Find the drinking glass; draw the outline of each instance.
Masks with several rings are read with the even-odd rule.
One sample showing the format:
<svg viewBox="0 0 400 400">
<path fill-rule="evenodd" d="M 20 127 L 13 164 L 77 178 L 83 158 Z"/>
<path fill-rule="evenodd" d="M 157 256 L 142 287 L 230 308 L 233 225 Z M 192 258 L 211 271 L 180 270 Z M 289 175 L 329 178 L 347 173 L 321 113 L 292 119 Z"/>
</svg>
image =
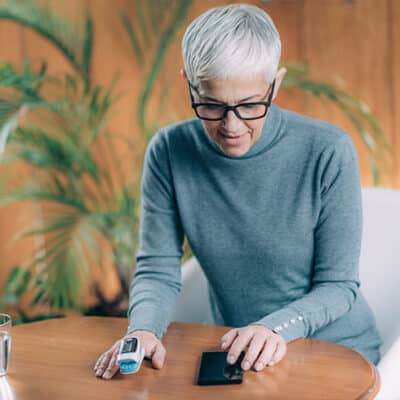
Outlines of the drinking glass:
<svg viewBox="0 0 400 400">
<path fill-rule="evenodd" d="M 12 319 L 8 314 L 4 314 L 0 313 L 0 377 L 5 376 L 7 373 L 9 363 L 11 344 L 11 337 L 10 332 L 12 324 Z"/>
</svg>

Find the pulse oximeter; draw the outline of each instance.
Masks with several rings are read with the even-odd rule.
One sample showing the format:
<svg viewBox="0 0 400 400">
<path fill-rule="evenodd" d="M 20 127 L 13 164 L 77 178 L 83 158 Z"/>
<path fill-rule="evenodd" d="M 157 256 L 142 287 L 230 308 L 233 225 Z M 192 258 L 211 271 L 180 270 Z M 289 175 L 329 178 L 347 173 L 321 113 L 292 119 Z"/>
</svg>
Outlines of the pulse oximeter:
<svg viewBox="0 0 400 400">
<path fill-rule="evenodd" d="M 122 340 L 117 358 L 118 363 L 122 374 L 131 374 L 135 373 L 139 370 L 144 357 L 145 353 L 144 349 L 140 346 L 140 339 L 137 337 L 127 337 Z"/>
</svg>

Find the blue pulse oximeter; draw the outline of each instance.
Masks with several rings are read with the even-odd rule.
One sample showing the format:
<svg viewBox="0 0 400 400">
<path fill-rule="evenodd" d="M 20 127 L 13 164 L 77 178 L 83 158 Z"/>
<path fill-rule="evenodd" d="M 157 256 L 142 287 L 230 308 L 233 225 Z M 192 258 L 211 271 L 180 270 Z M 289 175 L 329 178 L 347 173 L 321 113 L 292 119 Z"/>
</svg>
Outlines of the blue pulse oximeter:
<svg viewBox="0 0 400 400">
<path fill-rule="evenodd" d="M 140 346 L 140 339 L 137 337 L 127 337 L 122 340 L 117 358 L 118 363 L 122 374 L 131 374 L 135 373 L 139 370 L 144 357 L 145 353 L 144 349 Z"/>
</svg>

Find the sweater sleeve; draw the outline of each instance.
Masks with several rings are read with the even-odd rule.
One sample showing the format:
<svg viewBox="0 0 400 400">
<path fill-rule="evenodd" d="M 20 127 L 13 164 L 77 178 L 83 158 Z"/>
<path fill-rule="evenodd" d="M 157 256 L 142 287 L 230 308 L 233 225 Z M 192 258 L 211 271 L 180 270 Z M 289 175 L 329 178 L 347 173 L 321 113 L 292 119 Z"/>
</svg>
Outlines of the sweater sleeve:
<svg viewBox="0 0 400 400">
<path fill-rule="evenodd" d="M 128 333 L 138 330 L 147 330 L 153 332 L 160 340 L 168 327 L 181 287 L 181 270 L 180 261 L 182 256 L 183 232 L 178 212 L 173 188 L 171 171 L 165 138 L 161 131 L 153 137 L 148 146 L 145 154 L 141 186 L 141 206 L 139 244 L 136 269 L 130 288 L 128 316 Z"/>
<path fill-rule="evenodd" d="M 287 342 L 304 337 L 310 337 L 318 330 L 326 326 L 342 316 L 351 309 L 359 292 L 358 266 L 361 245 L 362 223 L 361 190 L 357 154 L 349 135 L 343 135 L 338 145 L 334 149 L 324 150 L 317 167 L 317 180 L 320 209 L 318 220 L 314 232 L 314 249 L 313 272 L 310 291 L 305 295 L 274 312 L 253 323 L 264 325 L 284 337 Z"/>
</svg>

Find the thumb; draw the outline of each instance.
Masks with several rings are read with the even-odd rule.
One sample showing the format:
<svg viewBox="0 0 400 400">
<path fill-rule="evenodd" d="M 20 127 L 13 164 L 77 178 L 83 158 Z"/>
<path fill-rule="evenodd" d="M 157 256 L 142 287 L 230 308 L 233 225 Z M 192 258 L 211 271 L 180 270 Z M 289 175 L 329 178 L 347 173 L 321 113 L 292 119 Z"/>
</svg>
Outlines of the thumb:
<svg viewBox="0 0 400 400">
<path fill-rule="evenodd" d="M 163 367 L 165 361 L 166 351 L 163 345 L 159 342 L 158 343 L 157 342 L 153 348 L 152 348 L 150 356 L 152 360 L 152 363 L 155 368 L 160 369 Z"/>
</svg>

